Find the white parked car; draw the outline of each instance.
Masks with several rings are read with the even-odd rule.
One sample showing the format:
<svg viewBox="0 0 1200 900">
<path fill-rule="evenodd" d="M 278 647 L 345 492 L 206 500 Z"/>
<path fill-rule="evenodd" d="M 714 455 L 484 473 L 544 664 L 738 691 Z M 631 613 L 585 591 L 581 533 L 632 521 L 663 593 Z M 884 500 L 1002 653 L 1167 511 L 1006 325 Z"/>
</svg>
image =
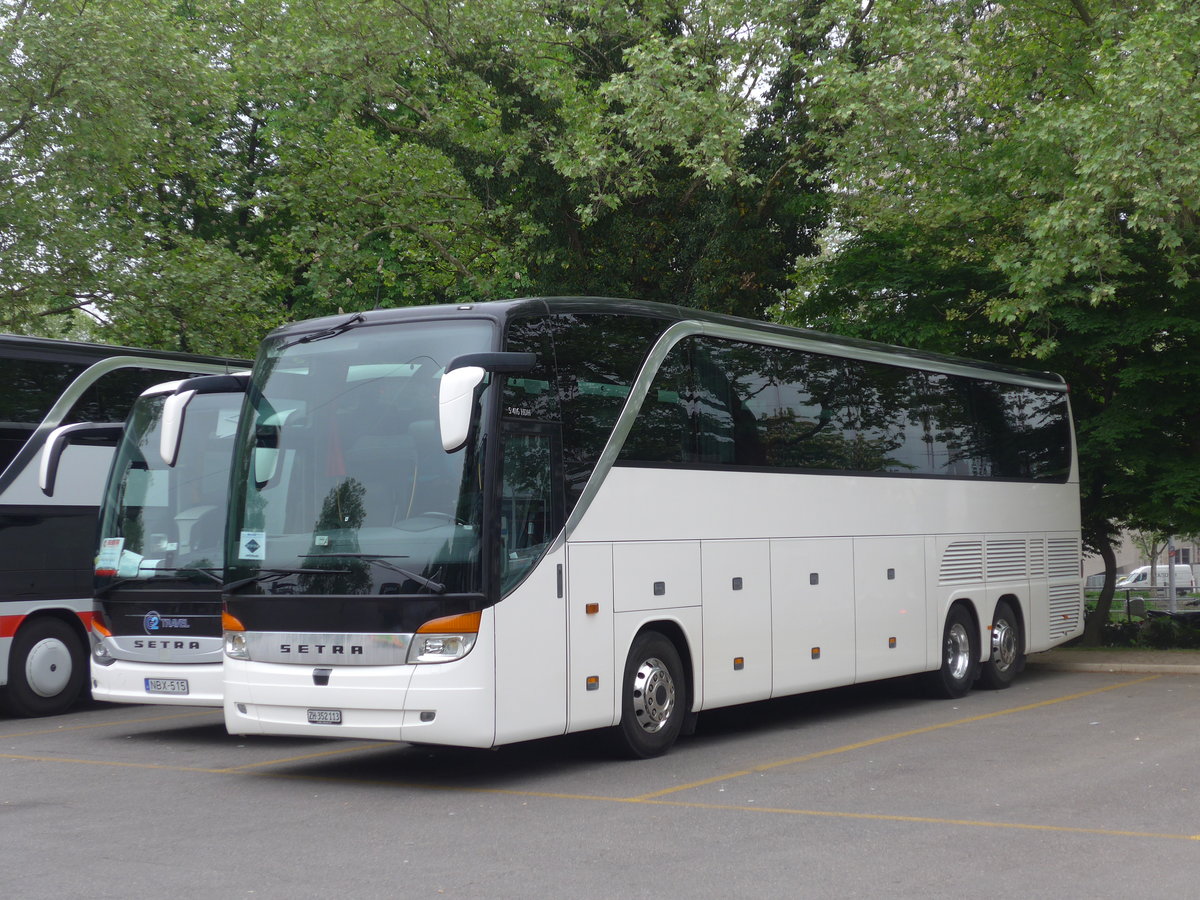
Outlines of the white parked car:
<svg viewBox="0 0 1200 900">
<path fill-rule="evenodd" d="M 1140 566 L 1123 576 L 1119 576 L 1116 586 L 1116 590 L 1142 590 L 1149 589 L 1151 585 L 1150 574 L 1150 566 Z M 1182 595 L 1190 592 L 1196 588 L 1196 580 L 1191 566 L 1184 564 L 1175 564 L 1175 585 L 1177 594 Z M 1168 586 L 1169 565 L 1157 565 L 1155 575 L 1155 587 L 1164 589 Z"/>
</svg>

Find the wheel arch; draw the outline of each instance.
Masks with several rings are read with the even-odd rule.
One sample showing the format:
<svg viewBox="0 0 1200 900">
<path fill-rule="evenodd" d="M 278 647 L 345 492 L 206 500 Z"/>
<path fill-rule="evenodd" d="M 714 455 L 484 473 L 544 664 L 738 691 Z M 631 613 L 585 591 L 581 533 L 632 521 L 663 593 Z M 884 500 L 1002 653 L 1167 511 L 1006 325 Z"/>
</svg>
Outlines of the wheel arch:
<svg viewBox="0 0 1200 900">
<path fill-rule="evenodd" d="M 689 704 L 688 711 L 695 710 L 697 703 L 697 689 L 699 678 L 687 633 L 679 622 L 669 619 L 654 619 L 641 624 L 628 643 L 630 647 L 642 634 L 652 631 L 661 634 L 674 645 L 686 673 Z"/>
<path fill-rule="evenodd" d="M 67 608 L 61 607 L 46 607 L 33 610 L 25 615 L 14 633 L 14 638 L 32 623 L 44 619 L 58 619 L 69 626 L 86 648 L 88 644 L 88 629 L 84 624 L 79 614 Z"/>
</svg>

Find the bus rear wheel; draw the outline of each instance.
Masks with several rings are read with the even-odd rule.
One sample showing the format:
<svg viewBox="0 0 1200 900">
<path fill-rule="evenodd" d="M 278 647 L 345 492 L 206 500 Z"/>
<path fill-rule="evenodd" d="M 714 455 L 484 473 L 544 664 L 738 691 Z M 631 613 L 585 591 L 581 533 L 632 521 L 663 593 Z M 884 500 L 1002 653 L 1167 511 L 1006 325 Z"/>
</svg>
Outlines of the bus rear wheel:
<svg viewBox="0 0 1200 900">
<path fill-rule="evenodd" d="M 970 691 L 977 674 L 979 654 L 978 635 L 972 617 L 965 607 L 960 604 L 951 607 L 947 615 L 942 642 L 942 661 L 939 669 L 925 674 L 925 685 L 931 695 L 947 699 L 960 698 Z"/>
<path fill-rule="evenodd" d="M 86 675 L 87 656 L 79 635 L 66 623 L 56 618 L 40 618 L 26 623 L 16 634 L 10 648 L 7 686 L 4 692 L 4 705 L 15 715 L 29 717 L 56 715 L 65 712 L 78 698 L 83 688 Z"/>
<path fill-rule="evenodd" d="M 649 758 L 663 754 L 671 747 L 681 732 L 688 707 L 688 689 L 679 655 L 673 643 L 659 632 L 649 631 L 638 636 L 630 650 L 625 666 L 621 691 L 622 705 L 621 720 L 615 731 L 616 748 L 621 755 L 631 758 Z"/>
<path fill-rule="evenodd" d="M 991 653 L 988 661 L 983 664 L 978 681 L 982 687 L 997 690 L 1009 687 L 1023 667 L 1024 659 L 1023 637 L 1019 622 L 1010 604 L 1006 601 L 999 601 L 995 611 L 991 631 Z"/>
</svg>

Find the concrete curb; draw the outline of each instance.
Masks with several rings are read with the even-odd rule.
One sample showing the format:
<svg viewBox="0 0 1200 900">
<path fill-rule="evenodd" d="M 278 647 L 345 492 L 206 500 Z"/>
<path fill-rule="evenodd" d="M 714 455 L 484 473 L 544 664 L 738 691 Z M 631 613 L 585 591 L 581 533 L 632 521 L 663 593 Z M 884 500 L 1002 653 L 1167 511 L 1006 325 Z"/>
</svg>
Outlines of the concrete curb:
<svg viewBox="0 0 1200 900">
<path fill-rule="evenodd" d="M 1028 656 L 1027 667 L 1050 671 L 1096 673 L 1188 675 L 1200 675 L 1200 652 L 1194 655 L 1188 654 L 1182 659 L 1176 653 L 1117 653 L 1107 654 L 1103 652 L 1052 651 Z"/>
<path fill-rule="evenodd" d="M 1200 675 L 1200 666 L 1196 665 L 1151 664 L 1143 663 L 1086 663 L 1058 662 L 1032 663 L 1028 666 L 1048 671 L 1069 672 L 1139 674 Z"/>
</svg>

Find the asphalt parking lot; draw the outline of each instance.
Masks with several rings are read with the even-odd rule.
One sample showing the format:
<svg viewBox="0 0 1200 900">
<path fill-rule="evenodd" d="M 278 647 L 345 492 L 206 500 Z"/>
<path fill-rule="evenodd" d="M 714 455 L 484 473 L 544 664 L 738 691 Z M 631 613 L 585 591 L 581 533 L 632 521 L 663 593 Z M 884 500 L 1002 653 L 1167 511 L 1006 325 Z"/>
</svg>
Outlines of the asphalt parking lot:
<svg viewBox="0 0 1200 900">
<path fill-rule="evenodd" d="M 926 700 L 909 680 L 878 683 L 704 714 L 698 732 L 660 760 L 614 762 L 593 733 L 484 751 L 348 742 L 229 737 L 217 710 L 90 704 L 51 720 L 0 719 L 0 814 L 4 819 L 5 897 L 578 897 L 958 897 L 979 893 L 1027 897 L 1194 897 L 1200 877 L 1200 788 L 1195 774 L 1200 747 L 1200 675 L 1031 670 L 1003 692 L 977 691 L 958 701 Z"/>
</svg>

